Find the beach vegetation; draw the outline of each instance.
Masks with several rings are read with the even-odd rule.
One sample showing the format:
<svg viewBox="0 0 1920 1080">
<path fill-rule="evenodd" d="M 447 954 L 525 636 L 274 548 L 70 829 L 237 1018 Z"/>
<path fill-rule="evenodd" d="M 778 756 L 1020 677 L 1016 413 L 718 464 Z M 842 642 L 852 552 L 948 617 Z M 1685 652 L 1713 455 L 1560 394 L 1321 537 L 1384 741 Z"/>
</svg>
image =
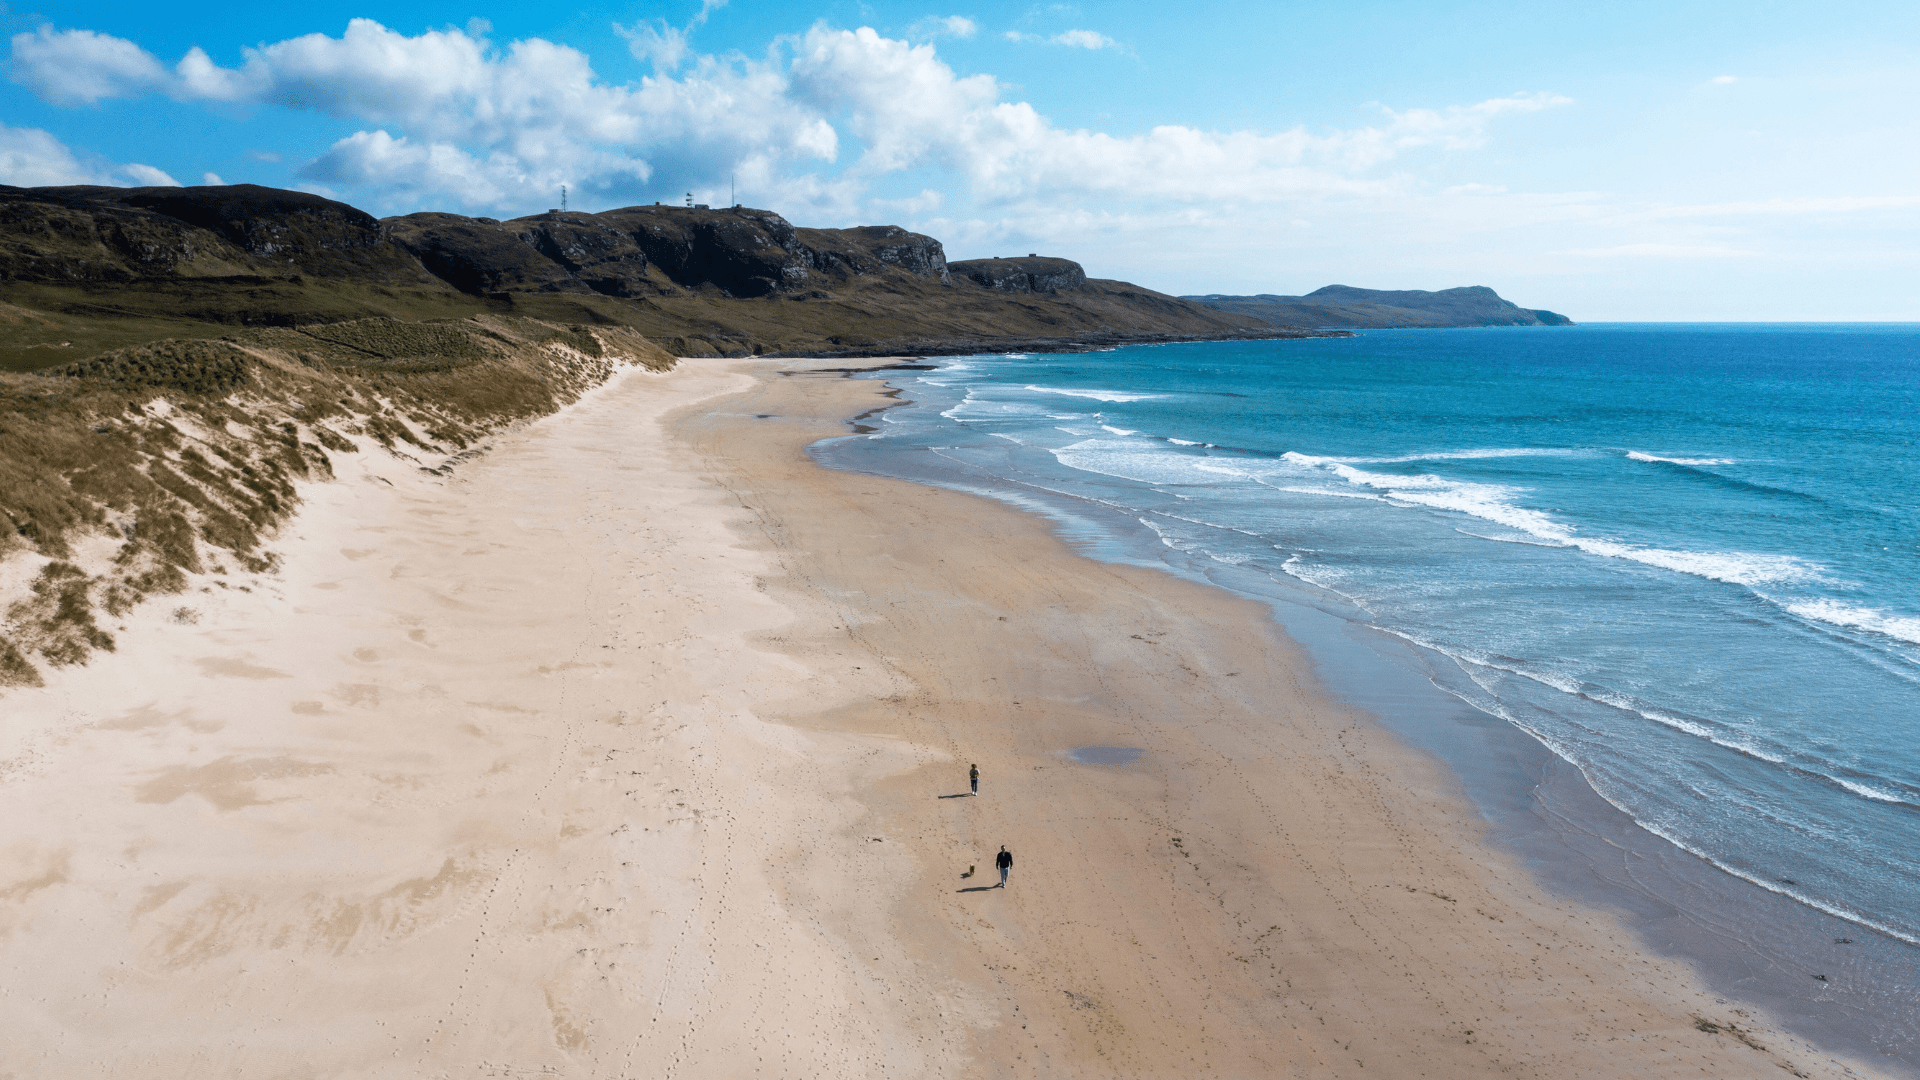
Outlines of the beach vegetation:
<svg viewBox="0 0 1920 1080">
<path fill-rule="evenodd" d="M 674 358 L 631 329 L 486 315 L 421 323 L 382 317 L 318 325 L 234 330 L 217 339 L 166 339 L 136 343 L 35 373 L 0 373 L 0 564 L 33 569 L 0 605 L 0 686 L 39 684 L 39 667 L 75 664 L 116 645 L 100 616 L 123 617 L 149 598 L 184 592 L 200 574 L 272 573 L 280 563 L 271 538 L 300 504 L 300 485 L 334 477 L 333 456 L 378 447 L 423 463 L 460 453 L 504 426 L 550 414 L 629 363 L 665 370 Z M 198 620 L 191 608 L 177 607 L 174 623 Z"/>
</svg>

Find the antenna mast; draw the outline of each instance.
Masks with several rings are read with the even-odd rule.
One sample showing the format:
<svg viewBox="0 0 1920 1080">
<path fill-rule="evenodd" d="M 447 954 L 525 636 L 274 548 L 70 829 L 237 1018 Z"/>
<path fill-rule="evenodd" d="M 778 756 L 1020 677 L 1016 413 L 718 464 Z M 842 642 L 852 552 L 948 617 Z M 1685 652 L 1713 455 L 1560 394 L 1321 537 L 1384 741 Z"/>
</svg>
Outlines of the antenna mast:
<svg viewBox="0 0 1920 1080">
<path fill-rule="evenodd" d="M 566 211 L 567 207 L 567 186 L 562 184 L 562 212 Z"/>
</svg>

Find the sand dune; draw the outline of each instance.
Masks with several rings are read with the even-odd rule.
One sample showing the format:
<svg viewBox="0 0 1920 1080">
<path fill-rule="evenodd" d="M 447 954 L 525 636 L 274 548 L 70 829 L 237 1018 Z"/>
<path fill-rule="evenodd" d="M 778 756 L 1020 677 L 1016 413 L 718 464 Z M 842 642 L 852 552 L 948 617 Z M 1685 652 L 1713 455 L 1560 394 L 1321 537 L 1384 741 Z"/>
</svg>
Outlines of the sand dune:
<svg viewBox="0 0 1920 1080">
<path fill-rule="evenodd" d="M 879 384 L 794 373 L 794 362 L 701 361 L 664 376 L 635 370 L 440 477 L 377 455 L 341 460 L 278 543 L 285 571 L 143 610 L 112 655 L 0 700 L 0 1076 L 704 1077 L 1035 1076 L 1711 1076 L 1842 1075 L 1842 1066 L 1703 991 L 1685 967 L 1648 955 L 1604 913 L 1553 900 L 1486 841 L 1448 775 L 1319 691 L 1303 658 L 1257 606 L 1153 573 L 1077 558 L 1039 522 L 981 499 L 814 467 L 802 449 L 878 399 Z M 1063 752 L 1090 743 L 1143 749 L 1127 767 L 1080 765 Z M 1000 843 L 1017 854 L 1010 888 L 985 890 Z M 957 798 L 970 763 L 985 773 L 980 798 Z"/>
</svg>

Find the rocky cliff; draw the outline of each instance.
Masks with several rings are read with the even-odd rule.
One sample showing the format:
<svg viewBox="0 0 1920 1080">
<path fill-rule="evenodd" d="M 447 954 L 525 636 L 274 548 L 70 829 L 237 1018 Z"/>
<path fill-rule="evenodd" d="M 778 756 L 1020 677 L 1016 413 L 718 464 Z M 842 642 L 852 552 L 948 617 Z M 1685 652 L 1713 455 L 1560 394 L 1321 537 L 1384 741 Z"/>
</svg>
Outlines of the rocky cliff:
<svg viewBox="0 0 1920 1080">
<path fill-rule="evenodd" d="M 643 205 L 595 214 L 554 212 L 504 222 L 425 212 L 384 221 L 395 243 L 417 257 L 428 271 L 461 291 L 478 296 L 519 292 L 574 292 L 625 298 L 652 297 L 708 288 L 730 298 L 764 297 L 786 290 L 820 287 L 820 276 L 834 283 L 889 267 L 949 284 L 944 252 L 938 240 L 891 226 L 836 230 L 797 229 L 776 213 L 740 208 L 717 210 Z"/>
<path fill-rule="evenodd" d="M 1042 293 L 1052 294 L 1083 288 L 1088 282 L 1081 264 L 1064 259 L 1030 255 L 1024 258 L 996 258 L 965 261 L 951 264 L 951 271 L 981 286 L 1004 292 L 1033 294 Z"/>
<path fill-rule="evenodd" d="M 1354 329 L 1474 327 L 1516 325 L 1570 326 L 1573 320 L 1551 311 L 1521 308 L 1500 297 L 1493 289 L 1481 285 L 1436 291 L 1404 290 L 1372 290 L 1332 284 L 1303 296 L 1263 294 L 1247 296 L 1213 294 L 1184 297 L 1223 311 L 1255 317 L 1273 325 Z"/>
<path fill-rule="evenodd" d="M 0 369 L 34 370 L 161 338 L 212 338 L 244 326 L 302 327 L 373 317 L 426 321 L 498 315 L 633 329 L 683 355 L 946 353 L 999 348 L 1071 348 L 1201 337 L 1269 337 L 1287 334 L 1258 319 L 1111 281 L 1089 279 L 1078 263 L 1056 258 L 974 260 L 950 269 L 939 240 L 894 226 L 801 229 L 766 209 L 634 206 L 597 213 L 551 212 L 508 221 L 430 212 L 378 219 L 345 204 L 310 194 L 242 185 L 186 188 L 0 188 Z"/>
</svg>

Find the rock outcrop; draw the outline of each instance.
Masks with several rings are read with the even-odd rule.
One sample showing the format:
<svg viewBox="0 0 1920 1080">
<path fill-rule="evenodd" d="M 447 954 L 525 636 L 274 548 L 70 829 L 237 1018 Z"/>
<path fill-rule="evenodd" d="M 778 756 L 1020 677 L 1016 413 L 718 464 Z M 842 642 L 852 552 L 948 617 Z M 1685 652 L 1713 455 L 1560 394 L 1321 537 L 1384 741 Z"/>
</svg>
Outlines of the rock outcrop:
<svg viewBox="0 0 1920 1080">
<path fill-rule="evenodd" d="M 1213 294 L 1183 297 L 1217 309 L 1258 318 L 1273 325 L 1355 329 L 1473 327 L 1513 325 L 1573 325 L 1569 318 L 1551 311 L 1521 308 L 1500 297 L 1493 289 L 1485 286 L 1462 287 L 1438 291 L 1404 290 L 1372 290 L 1332 284 L 1303 296 L 1263 294 L 1244 296 Z"/>
<path fill-rule="evenodd" d="M 81 277 L 126 282 L 156 275 L 250 274 L 272 276 L 296 274 L 373 280 L 420 278 L 418 262 L 393 246 L 379 221 L 354 207 L 310 194 L 248 185 L 195 188 L 117 188 L 84 186 L 26 189 L 0 187 L 0 273 L 12 280 L 66 281 Z"/>
<path fill-rule="evenodd" d="M 554 212 L 502 222 L 443 214 L 417 214 L 386 220 L 395 241 L 418 257 L 428 270 L 462 291 L 480 296 L 523 291 L 590 292 L 612 297 L 637 298 L 710 288 L 732 298 L 762 297 L 793 289 L 818 287 L 815 274 L 837 281 L 891 267 L 949 284 L 944 250 L 938 240 L 890 225 L 837 230 L 797 229 L 778 214 L 744 207 L 718 210 L 664 206 L 636 206 L 593 214 Z"/>
<path fill-rule="evenodd" d="M 982 286 L 1004 292 L 1017 293 L 1044 293 L 1051 294 L 1078 289 L 1086 286 L 1087 278 L 1080 264 L 1066 259 L 1030 255 L 1023 258 L 997 258 L 969 260 L 951 264 L 951 271 Z"/>
</svg>

